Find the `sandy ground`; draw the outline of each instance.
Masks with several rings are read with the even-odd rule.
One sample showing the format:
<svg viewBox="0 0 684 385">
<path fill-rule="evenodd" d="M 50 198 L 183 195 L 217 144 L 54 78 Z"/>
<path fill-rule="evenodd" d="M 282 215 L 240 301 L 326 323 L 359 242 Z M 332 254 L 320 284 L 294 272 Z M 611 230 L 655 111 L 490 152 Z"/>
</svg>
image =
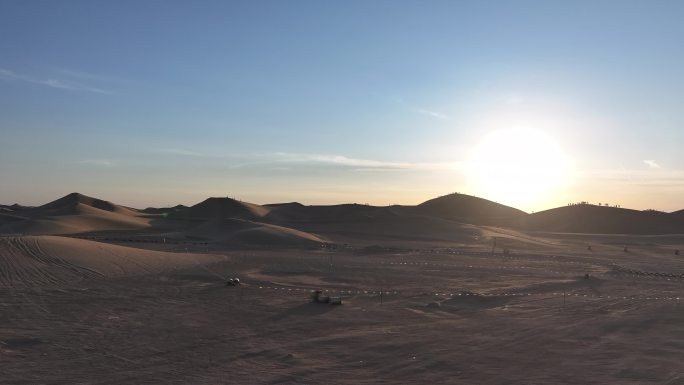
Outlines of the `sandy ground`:
<svg viewBox="0 0 684 385">
<path fill-rule="evenodd" d="M 10 384 L 228 383 L 235 384 L 401 384 L 410 383 L 471 384 L 684 384 L 684 286 L 682 258 L 673 254 L 672 247 L 680 238 L 633 238 L 629 251 L 624 253 L 624 239 L 570 237 L 538 238 L 528 250 L 515 250 L 511 256 L 491 255 L 482 247 L 450 250 L 425 248 L 405 253 L 361 253 L 350 251 L 226 251 L 219 256 L 201 256 L 199 246 L 187 253 L 160 252 L 59 237 L 3 237 L 3 271 L 24 266 L 19 279 L 5 277 L 0 292 L 0 382 Z M 344 297 L 342 306 L 310 303 L 309 290 L 319 288 Z M 166 269 L 152 263 L 142 271 L 134 261 L 153 257 L 174 262 Z M 106 256 L 130 273 L 117 274 L 101 261 Z M 225 287 L 224 278 L 241 277 L 241 287 Z M 54 259 L 25 262 L 40 250 Z M 100 247 L 108 251 L 96 254 L 97 264 L 86 257 Z M 594 244 L 592 252 L 585 249 L 588 241 Z"/>
</svg>

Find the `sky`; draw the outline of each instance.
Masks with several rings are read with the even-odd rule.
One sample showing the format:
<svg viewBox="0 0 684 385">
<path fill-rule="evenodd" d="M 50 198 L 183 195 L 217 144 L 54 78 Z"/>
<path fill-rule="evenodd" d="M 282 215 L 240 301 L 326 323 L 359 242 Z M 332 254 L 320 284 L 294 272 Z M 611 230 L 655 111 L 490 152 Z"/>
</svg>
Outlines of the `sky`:
<svg viewBox="0 0 684 385">
<path fill-rule="evenodd" d="M 379 205 L 414 204 L 455 191 L 475 195 L 532 212 L 580 201 L 668 211 L 684 209 L 684 96 L 684 1 L 382 1 L 60 1 L 0 0 L 0 203 L 42 204 L 74 191 L 135 207 L 194 204 L 210 196 L 228 196 L 256 203 L 298 201 L 307 204 L 366 203 Z"/>
</svg>

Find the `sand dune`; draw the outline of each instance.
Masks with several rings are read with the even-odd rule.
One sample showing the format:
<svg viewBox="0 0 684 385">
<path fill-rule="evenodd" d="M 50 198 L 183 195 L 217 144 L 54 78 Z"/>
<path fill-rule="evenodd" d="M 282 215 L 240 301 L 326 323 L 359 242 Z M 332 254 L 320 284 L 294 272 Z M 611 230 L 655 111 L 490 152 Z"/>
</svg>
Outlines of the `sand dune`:
<svg viewBox="0 0 684 385">
<path fill-rule="evenodd" d="M 184 219 L 218 219 L 231 218 L 254 219 L 260 218 L 268 214 L 270 208 L 229 198 L 212 197 L 189 208 L 183 209 L 169 215 L 168 217 Z"/>
<path fill-rule="evenodd" d="M 523 228 L 527 230 L 554 232 L 609 234 L 679 234 L 684 233 L 684 216 L 674 213 L 670 214 L 657 211 L 642 211 L 612 207 L 598 206 L 587 204 L 561 207 L 535 213 L 525 218 Z"/>
<path fill-rule="evenodd" d="M 73 193 L 39 207 L 0 206 L 0 233 L 44 235 L 116 231 L 131 231 L 176 232 L 180 234 L 189 229 L 199 234 L 212 233 L 210 237 L 225 243 L 232 241 L 237 245 L 305 244 L 309 241 L 319 242 L 322 238 L 314 234 L 326 234 L 327 238 L 338 239 L 348 242 L 354 238 L 385 237 L 394 241 L 423 239 L 461 242 L 463 236 L 470 237 L 477 236 L 476 226 L 491 226 L 519 232 L 591 233 L 610 234 L 684 234 L 684 211 L 669 213 L 583 205 L 562 207 L 531 214 L 487 200 L 463 194 L 452 194 L 429 200 L 417 206 L 375 206 L 356 204 L 345 204 L 325 206 L 306 206 L 297 202 L 263 205 L 259 205 L 228 198 L 209 198 L 191 207 L 179 205 L 169 208 L 137 210 L 77 193 Z M 225 222 L 231 219 L 245 220 L 249 222 Z M 519 234 L 513 237 L 525 241 Z"/>
<path fill-rule="evenodd" d="M 38 207 L 25 208 L 12 212 L 12 218 L 4 216 L 0 220 L 0 233 L 41 234 L 70 234 L 100 231 L 140 230 L 149 227 L 149 219 L 139 213 L 133 209 L 113 204 L 109 202 L 76 193 L 72 193 L 62 198 Z"/>
<path fill-rule="evenodd" d="M 281 226 L 257 222 L 241 219 L 233 218 L 208 221 L 188 231 L 188 235 L 210 239 L 214 242 L 235 244 L 246 246 L 280 247 L 305 246 L 317 245 L 325 242 L 325 240 L 313 234 Z"/>
<path fill-rule="evenodd" d="M 180 212 L 184 210 L 188 209 L 188 207 L 183 205 L 175 205 L 177 206 L 170 207 L 166 207 L 160 208 L 150 207 L 140 210 L 140 212 L 147 214 L 154 214 L 156 215 L 161 214 L 168 215 Z"/>
<path fill-rule="evenodd" d="M 478 227 L 446 219 L 412 215 L 403 215 L 399 217 L 389 217 L 385 216 L 341 219 L 324 221 L 308 221 L 288 222 L 287 224 L 299 230 L 323 235 L 336 243 L 366 244 L 379 244 L 397 245 L 415 242 L 453 242 L 457 243 L 474 242 L 483 233 Z"/>
<path fill-rule="evenodd" d="M 357 204 L 345 204 L 325 206 L 306 206 L 296 203 L 291 204 L 268 206 L 272 208 L 267 217 L 269 219 L 279 221 L 309 221 L 313 220 L 318 221 L 333 221 L 354 219 L 373 218 L 381 216 L 393 216 L 391 208 Z"/>
<path fill-rule="evenodd" d="M 520 220 L 528 215 L 528 214 L 520 210 L 480 198 L 468 195 L 455 193 L 429 200 L 415 207 L 416 212 L 424 215 L 440 217 L 458 220 L 465 223 L 501 226 L 509 226 L 517 224 Z"/>
<path fill-rule="evenodd" d="M 683 209 L 681 210 L 680 210 L 670 213 L 671 216 L 675 217 L 684 218 L 684 209 Z"/>
<path fill-rule="evenodd" d="M 0 213 L 10 213 L 14 211 L 11 207 L 11 206 L 4 205 L 0 205 Z"/>
<path fill-rule="evenodd" d="M 57 236 L 0 236 L 0 321 L 3 326 L 0 344 L 4 382 L 119 383 L 225 383 L 227 372 L 240 383 L 435 383 L 514 384 L 540 383 L 613 384 L 678 383 L 683 349 L 672 337 L 684 333 L 682 307 L 682 258 L 673 251 L 683 249 L 684 236 L 587 235 L 563 233 L 527 233 L 517 229 L 466 223 L 469 218 L 495 218 L 490 215 L 477 216 L 478 199 L 455 197 L 458 204 L 474 204 L 467 207 L 434 204 L 430 209 L 355 205 L 305 206 L 296 203 L 262 206 L 222 200 L 201 206 L 197 217 L 172 219 L 158 213 L 144 216 L 133 210 L 77 197 L 75 203 L 52 205 L 34 217 L 26 209 L 4 211 L 1 215 L 18 216 L 17 223 L 43 224 L 45 231 L 69 224 L 82 229 L 111 228 L 125 220 L 150 220 L 150 227 L 128 232 L 122 237 L 99 234 L 100 239 L 155 249 L 222 250 L 227 256 L 162 252 Z M 309 302 L 312 288 L 343 298 L 341 307 Z M 304 250 L 325 240 L 349 246 L 317 250 Z M 241 286 L 225 285 L 225 277 L 240 277 Z M 548 225 L 562 226 L 554 212 Z M 590 223 L 593 211 L 578 214 Z M 159 237 L 172 237 L 174 242 L 158 242 Z M 623 211 L 605 211 L 608 219 Z M 491 254 L 494 236 L 497 240 L 495 254 Z M 509 210 L 492 205 L 494 212 Z M 365 245 L 396 246 L 369 248 Z"/>
<path fill-rule="evenodd" d="M 189 266 L 222 260 L 221 256 L 214 255 L 173 253 L 139 249 L 79 239 L 55 236 L 26 236 L 22 237 L 0 237 L 0 286 L 9 287 L 21 285 L 38 285 L 55 284 L 99 277 L 118 277 L 162 272 Z"/>
<path fill-rule="evenodd" d="M 133 216 L 137 215 L 136 210 L 117 205 L 110 202 L 88 196 L 78 193 L 71 193 L 61 198 L 31 210 L 28 212 L 43 216 L 51 216 L 79 214 L 90 208 L 119 214 L 129 216 Z"/>
</svg>

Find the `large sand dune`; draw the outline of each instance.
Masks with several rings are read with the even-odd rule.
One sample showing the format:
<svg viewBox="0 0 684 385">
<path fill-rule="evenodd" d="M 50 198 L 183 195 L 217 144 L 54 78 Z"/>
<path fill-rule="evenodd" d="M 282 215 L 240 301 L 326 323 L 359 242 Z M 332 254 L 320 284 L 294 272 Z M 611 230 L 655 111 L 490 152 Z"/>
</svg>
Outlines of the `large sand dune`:
<svg viewBox="0 0 684 385">
<path fill-rule="evenodd" d="M 133 216 L 137 215 L 136 210 L 117 205 L 110 202 L 88 196 L 78 193 L 71 193 L 63 197 L 34 209 L 28 212 L 44 216 L 52 216 L 80 214 L 86 208 L 102 210 L 127 216 Z"/>
<path fill-rule="evenodd" d="M 11 213 L 12 217 L 0 218 L 0 233 L 41 234 L 69 234 L 102 231 L 142 230 L 149 227 L 149 219 L 135 210 L 121 206 L 102 200 L 76 193 L 72 193 L 62 198 L 38 207 L 22 208 Z"/>
<path fill-rule="evenodd" d="M 622 208 L 581 204 L 556 208 L 535 213 L 524 218 L 523 229 L 538 231 L 595 234 L 680 234 L 684 233 L 684 216 L 680 213 L 668 213 L 656 211 L 641 211 Z"/>
<path fill-rule="evenodd" d="M 479 224 L 500 226 L 505 225 L 510 226 L 518 224 L 522 218 L 526 217 L 528 214 L 520 210 L 480 198 L 468 195 L 455 193 L 429 200 L 417 206 L 415 210 L 421 214 L 452 219 L 471 224 Z"/>
<path fill-rule="evenodd" d="M 270 210 L 269 208 L 251 203 L 243 202 L 230 198 L 212 197 L 191 207 L 179 210 L 169 215 L 176 218 L 191 219 L 217 219 L 234 218 L 253 219 L 260 218 L 266 215 Z"/>
<path fill-rule="evenodd" d="M 59 236 L 25 236 L 21 237 L 0 237 L 0 286 L 9 287 L 20 285 L 37 285 L 56 284 L 97 277 L 118 277 L 162 272 L 198 264 L 204 264 L 224 259 L 220 256 L 200 254 L 174 253 L 140 249 Z"/>
<path fill-rule="evenodd" d="M 286 247 L 305 247 L 318 245 L 326 241 L 325 240 L 313 234 L 285 227 L 241 219 L 233 218 L 207 221 L 187 232 L 191 236 L 209 239 L 216 243 L 229 244 L 241 246 Z"/>
</svg>

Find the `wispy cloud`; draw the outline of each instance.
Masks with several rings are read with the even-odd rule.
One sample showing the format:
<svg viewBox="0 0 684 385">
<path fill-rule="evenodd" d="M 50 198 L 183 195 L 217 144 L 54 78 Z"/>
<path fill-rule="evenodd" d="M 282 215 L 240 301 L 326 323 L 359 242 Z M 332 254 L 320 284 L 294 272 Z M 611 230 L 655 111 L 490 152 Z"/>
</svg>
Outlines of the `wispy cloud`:
<svg viewBox="0 0 684 385">
<path fill-rule="evenodd" d="M 23 74 L 20 74 L 7 69 L 0 68 L 0 79 L 15 81 L 20 81 L 43 86 L 70 91 L 75 91 L 88 92 L 102 94 L 114 94 L 114 92 L 73 81 L 64 79 L 41 78 Z"/>
<path fill-rule="evenodd" d="M 220 158 L 220 156 L 199 152 L 189 150 L 173 148 L 163 148 L 156 150 L 156 152 L 165 154 L 183 156 L 189 157 L 206 158 Z"/>
<path fill-rule="evenodd" d="M 416 113 L 430 117 L 435 119 L 444 120 L 450 120 L 451 118 L 446 114 L 436 111 L 432 109 L 416 107 L 421 104 L 412 104 L 408 102 L 398 95 L 391 95 L 390 100 L 394 103 L 400 106 L 408 111 L 412 113 Z"/>
<path fill-rule="evenodd" d="M 650 168 L 655 169 L 659 169 L 662 167 L 654 160 L 644 160 L 643 162 Z"/>
<path fill-rule="evenodd" d="M 462 167 L 462 162 L 413 162 L 391 161 L 357 158 L 334 154 L 310 154 L 279 152 L 271 153 L 218 155 L 183 149 L 171 148 L 164 148 L 155 150 L 159 153 L 211 161 L 232 162 L 229 167 L 233 169 L 268 165 L 283 168 L 292 169 L 299 165 L 321 165 L 335 166 L 356 171 L 390 171 L 413 170 L 454 170 Z"/>
<path fill-rule="evenodd" d="M 426 109 L 420 108 L 415 110 L 417 111 L 416 112 L 420 114 L 426 115 L 437 119 L 443 120 L 447 120 L 451 119 L 447 115 L 434 111 Z"/>
<path fill-rule="evenodd" d="M 77 164 L 96 166 L 103 167 L 112 167 L 116 165 L 114 161 L 103 159 L 87 159 L 78 161 L 74 162 Z"/>
<path fill-rule="evenodd" d="M 297 163 L 295 162 L 326 164 L 341 166 L 350 168 L 359 171 L 389 171 L 412 170 L 450 170 L 459 168 L 462 165 L 458 162 L 407 162 L 383 161 L 370 159 L 352 158 L 342 155 L 306 154 L 277 153 L 280 162 L 286 162 Z"/>
</svg>

